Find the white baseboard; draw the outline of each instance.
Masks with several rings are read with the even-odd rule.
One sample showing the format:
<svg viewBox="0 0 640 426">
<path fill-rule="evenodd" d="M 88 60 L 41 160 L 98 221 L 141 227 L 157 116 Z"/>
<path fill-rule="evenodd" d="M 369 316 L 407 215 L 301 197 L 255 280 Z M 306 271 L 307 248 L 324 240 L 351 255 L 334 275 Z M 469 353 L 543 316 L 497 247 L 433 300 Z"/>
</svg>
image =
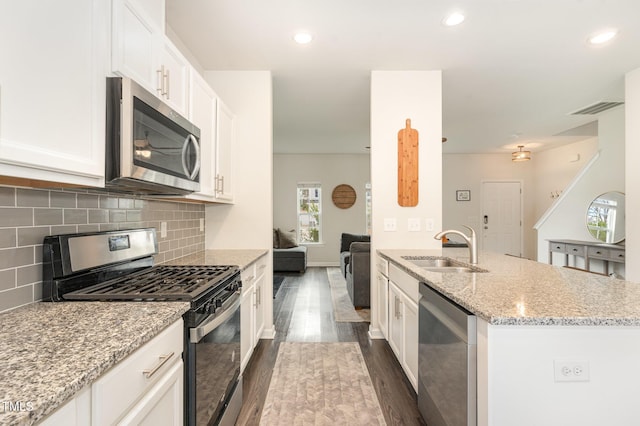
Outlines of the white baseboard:
<svg viewBox="0 0 640 426">
<path fill-rule="evenodd" d="M 339 267 L 339 262 L 308 262 L 307 265 L 307 267 Z"/>
</svg>

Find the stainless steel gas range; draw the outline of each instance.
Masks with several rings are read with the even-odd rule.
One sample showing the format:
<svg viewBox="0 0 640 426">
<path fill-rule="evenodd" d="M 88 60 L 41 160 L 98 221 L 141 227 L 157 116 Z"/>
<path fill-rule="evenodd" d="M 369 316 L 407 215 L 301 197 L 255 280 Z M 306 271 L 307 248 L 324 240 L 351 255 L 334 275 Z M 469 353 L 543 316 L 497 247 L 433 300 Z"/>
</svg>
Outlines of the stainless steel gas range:
<svg viewBox="0 0 640 426">
<path fill-rule="evenodd" d="M 184 365 L 185 425 L 234 424 L 242 404 L 242 386 L 240 374 L 240 272 L 238 266 L 189 266 L 153 265 L 153 255 L 157 253 L 156 232 L 152 228 L 118 231 L 60 235 L 45 237 L 43 249 L 43 299 L 56 302 L 73 301 L 188 301 L 192 307 L 184 316 Z"/>
</svg>

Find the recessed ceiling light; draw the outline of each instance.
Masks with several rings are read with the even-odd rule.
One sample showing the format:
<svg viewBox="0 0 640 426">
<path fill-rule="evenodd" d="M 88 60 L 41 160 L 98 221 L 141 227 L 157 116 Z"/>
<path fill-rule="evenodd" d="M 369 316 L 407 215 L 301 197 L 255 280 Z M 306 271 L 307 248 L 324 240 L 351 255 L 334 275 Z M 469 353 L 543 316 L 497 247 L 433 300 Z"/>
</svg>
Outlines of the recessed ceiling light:
<svg viewBox="0 0 640 426">
<path fill-rule="evenodd" d="M 449 26 L 453 26 L 461 24 L 465 19 L 465 17 L 462 13 L 458 12 L 453 12 L 444 18 L 443 23 L 444 25 Z"/>
<path fill-rule="evenodd" d="M 613 39 L 617 34 L 617 30 L 613 29 L 609 29 L 598 33 L 592 36 L 588 40 L 588 42 L 593 45 L 600 45 L 605 43 Z"/>
<path fill-rule="evenodd" d="M 305 32 L 301 32 L 294 35 L 294 39 L 297 43 L 302 44 L 307 44 L 311 42 L 313 38 L 314 37 L 310 34 Z"/>
</svg>

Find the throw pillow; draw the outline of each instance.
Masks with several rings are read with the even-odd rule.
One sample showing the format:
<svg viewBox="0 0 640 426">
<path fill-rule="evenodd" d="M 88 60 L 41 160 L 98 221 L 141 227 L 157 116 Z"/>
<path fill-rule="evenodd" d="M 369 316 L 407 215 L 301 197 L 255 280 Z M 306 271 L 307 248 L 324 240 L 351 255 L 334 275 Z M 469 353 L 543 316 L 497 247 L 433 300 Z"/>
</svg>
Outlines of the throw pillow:
<svg viewBox="0 0 640 426">
<path fill-rule="evenodd" d="M 296 239 L 296 230 L 285 231 L 278 229 L 280 248 L 284 249 L 288 248 L 297 247 L 298 245 Z"/>
<path fill-rule="evenodd" d="M 278 229 L 274 228 L 273 231 L 273 248 L 275 249 L 280 248 L 279 238 L 279 234 Z"/>
</svg>

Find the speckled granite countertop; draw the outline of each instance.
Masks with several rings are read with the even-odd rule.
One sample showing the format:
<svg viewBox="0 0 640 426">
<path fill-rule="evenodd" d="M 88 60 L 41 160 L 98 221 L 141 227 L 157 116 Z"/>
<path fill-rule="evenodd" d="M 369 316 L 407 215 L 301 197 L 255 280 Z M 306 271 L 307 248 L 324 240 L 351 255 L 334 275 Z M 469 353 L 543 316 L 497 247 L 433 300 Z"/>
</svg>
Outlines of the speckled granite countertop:
<svg viewBox="0 0 640 426">
<path fill-rule="evenodd" d="M 32 410 L 16 412 L 5 410 L 4 404 L 0 404 L 0 425 L 29 425 L 43 418 L 65 402 L 83 388 L 93 382 L 110 368 L 180 318 L 190 305 L 183 302 L 76 302 L 53 303 L 40 302 L 0 314 L 1 345 L 0 353 L 0 403 L 19 402 L 28 403 Z"/>
<path fill-rule="evenodd" d="M 445 273 L 429 272 L 405 260 L 401 256 L 440 256 L 440 250 L 389 250 L 379 249 L 378 253 L 421 281 L 489 323 L 496 325 L 565 325 L 594 326 L 640 326 L 640 284 L 608 277 L 489 252 L 480 252 L 478 266 L 489 271 L 482 273 Z M 468 248 L 442 249 L 442 256 L 469 263 Z"/>
<path fill-rule="evenodd" d="M 238 265 L 242 271 L 245 268 L 269 252 L 265 249 L 232 249 L 226 250 L 219 249 L 215 250 L 205 250 L 165 263 L 175 265 Z"/>
</svg>

